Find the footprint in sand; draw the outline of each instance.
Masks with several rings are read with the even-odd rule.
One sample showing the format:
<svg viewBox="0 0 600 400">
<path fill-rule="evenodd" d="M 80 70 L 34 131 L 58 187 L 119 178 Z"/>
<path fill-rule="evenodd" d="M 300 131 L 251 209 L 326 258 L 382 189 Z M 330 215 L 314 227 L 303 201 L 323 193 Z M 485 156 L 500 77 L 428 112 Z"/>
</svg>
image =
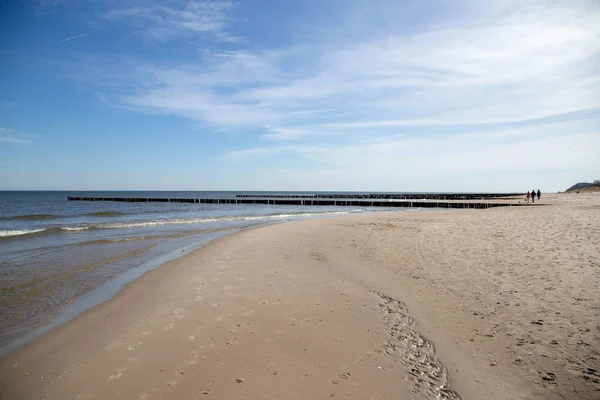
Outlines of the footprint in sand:
<svg viewBox="0 0 600 400">
<path fill-rule="evenodd" d="M 292 315 L 291 315 L 287 313 L 285 315 L 289 321 L 293 322 L 297 322 L 298 320 L 297 318 Z"/>
<path fill-rule="evenodd" d="M 555 383 L 557 379 L 555 374 L 551 372 L 549 372 L 547 373 L 542 375 L 542 373 L 540 373 L 541 376 L 544 381 L 553 384 L 557 384 Z"/>
<path fill-rule="evenodd" d="M 126 337 L 122 337 L 110 343 L 105 346 L 105 349 L 108 350 L 122 346 L 126 344 Z"/>
<path fill-rule="evenodd" d="M 132 351 L 136 349 L 144 343 L 142 342 L 137 342 L 137 343 L 129 345 L 128 347 L 128 351 Z"/>
<path fill-rule="evenodd" d="M 246 307 L 241 307 L 240 310 L 244 312 L 243 315 L 246 316 L 251 316 L 255 311 L 255 309 L 251 309 Z"/>
<path fill-rule="evenodd" d="M 194 350 L 190 351 L 188 358 L 185 362 L 185 366 L 188 367 L 189 367 L 198 363 L 199 357 L 198 352 Z"/>
<path fill-rule="evenodd" d="M 127 366 L 123 366 L 117 369 L 115 373 L 108 376 L 108 380 L 109 382 L 113 380 L 118 379 L 124 374 L 122 373 L 131 367 Z"/>
<path fill-rule="evenodd" d="M 177 367 L 173 373 L 173 376 L 178 377 L 182 377 L 186 374 L 185 373 L 182 369 L 178 368 Z"/>
<path fill-rule="evenodd" d="M 171 330 L 171 329 L 175 326 L 171 323 L 167 324 L 163 329 L 165 331 Z"/>
<path fill-rule="evenodd" d="M 173 311 L 173 314 L 177 314 L 176 315 L 181 313 L 185 310 L 184 309 L 180 307 L 180 308 L 177 309 Z"/>
</svg>

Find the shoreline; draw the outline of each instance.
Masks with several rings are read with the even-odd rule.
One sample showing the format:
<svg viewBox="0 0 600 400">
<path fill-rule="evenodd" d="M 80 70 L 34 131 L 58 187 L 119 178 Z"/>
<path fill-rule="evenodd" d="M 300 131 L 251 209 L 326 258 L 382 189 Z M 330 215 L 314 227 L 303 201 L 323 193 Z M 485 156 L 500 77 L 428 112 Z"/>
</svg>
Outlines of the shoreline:
<svg viewBox="0 0 600 400">
<path fill-rule="evenodd" d="M 599 388 L 594 346 L 599 344 L 597 333 L 587 328 L 594 320 L 598 300 L 590 297 L 599 255 L 589 252 L 598 215 L 598 200 L 588 196 L 585 205 L 569 204 L 564 198 L 549 202 L 553 207 L 524 207 L 478 211 L 424 211 L 417 213 L 378 213 L 296 221 L 250 229 L 215 239 L 201 248 L 154 269 L 130 283 L 113 297 L 0 359 L 0 398 L 105 398 L 113 393 L 119 398 L 249 398 L 297 393 L 298 398 L 323 398 L 346 395 L 358 398 L 379 393 L 377 399 L 404 393 L 407 398 L 556 398 L 578 394 L 579 398 L 590 398 Z M 533 217 L 541 226 L 564 217 L 582 223 L 589 220 L 587 227 L 559 225 L 561 232 L 540 231 L 540 237 L 521 236 L 518 224 L 527 224 Z M 549 245 L 560 249 L 553 256 L 571 272 L 550 275 Z M 577 282 L 582 300 L 575 305 L 561 300 Z M 530 256 L 521 247 L 532 249 L 541 261 L 537 271 L 527 264 Z M 531 282 L 546 282 L 552 290 L 533 286 L 529 293 L 524 288 Z M 583 253 L 572 265 L 570 251 Z M 573 329 L 565 331 L 564 319 Z M 589 264 L 578 266 L 579 258 Z"/>
<path fill-rule="evenodd" d="M 269 221 L 270 215 L 263 216 L 266 221 L 260 224 L 242 227 L 228 227 L 218 228 L 208 233 L 204 233 L 204 237 L 200 241 L 175 248 L 167 253 L 161 254 L 143 262 L 139 265 L 119 274 L 89 291 L 84 293 L 55 313 L 47 316 L 47 322 L 29 329 L 15 341 L 3 343 L 0 347 L 0 358 L 7 356 L 44 334 L 68 322 L 82 313 L 112 298 L 128 284 L 149 271 L 159 267 L 168 262 L 185 255 L 181 251 L 194 251 L 204 246 L 217 238 L 241 231 L 281 223 L 287 221 L 273 220 Z M 299 216 L 307 219 L 318 218 L 333 218 L 339 215 L 346 215 L 353 212 L 353 209 L 349 211 L 331 211 L 322 216 L 317 213 L 302 212 Z M 401 212 L 406 212 L 414 210 L 404 210 Z"/>
<path fill-rule="evenodd" d="M 244 230 L 224 229 L 206 235 L 209 237 L 197 243 L 178 248 L 144 262 L 136 267 L 122 273 L 90 291 L 83 294 L 68 305 L 50 320 L 47 324 L 37 327 L 14 342 L 3 345 L 0 349 L 0 359 L 9 356 L 38 338 L 67 323 L 84 313 L 110 300 L 127 287 L 131 283 L 153 270 L 162 266 L 169 262 L 187 255 L 181 252 L 193 252 L 200 249 L 214 240 Z"/>
</svg>

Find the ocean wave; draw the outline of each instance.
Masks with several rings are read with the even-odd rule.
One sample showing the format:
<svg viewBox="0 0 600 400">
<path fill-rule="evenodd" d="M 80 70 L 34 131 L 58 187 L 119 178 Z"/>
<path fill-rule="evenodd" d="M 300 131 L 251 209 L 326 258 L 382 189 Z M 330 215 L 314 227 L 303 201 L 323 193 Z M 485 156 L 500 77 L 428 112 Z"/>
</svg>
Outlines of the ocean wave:
<svg viewBox="0 0 600 400">
<path fill-rule="evenodd" d="M 23 229 L 21 230 L 0 230 L 0 238 L 4 238 L 18 236 L 28 235 L 44 231 L 47 229 Z"/>
<path fill-rule="evenodd" d="M 119 229 L 168 225 L 177 225 L 198 223 L 215 222 L 244 221 L 264 220 L 275 219 L 281 219 L 299 217 L 334 215 L 341 215 L 358 212 L 362 210 L 358 210 L 336 211 L 311 213 L 303 212 L 279 214 L 262 215 L 254 216 L 236 216 L 228 217 L 206 218 L 169 219 L 138 222 L 124 223 L 102 224 L 93 227 L 100 229 Z"/>
<path fill-rule="evenodd" d="M 57 230 L 55 229 L 66 231 L 80 231 L 92 229 L 95 227 L 91 226 L 72 226 L 70 227 L 66 227 L 50 228 L 50 230 Z"/>
<path fill-rule="evenodd" d="M 167 210 L 143 210 L 130 212 L 114 211 L 103 211 L 93 212 L 81 214 L 81 216 L 104 217 L 117 217 L 133 215 L 152 214 L 161 214 L 177 212 L 184 212 L 190 210 L 180 209 L 169 209 Z"/>
<path fill-rule="evenodd" d="M 9 220 L 28 221 L 49 220 L 59 218 L 55 215 L 51 214 L 28 214 L 24 215 L 21 215 L 9 217 L 4 217 L 0 218 L 0 220 Z"/>
<path fill-rule="evenodd" d="M 41 221 L 84 216 L 99 217 L 119 217 L 129 215 L 162 213 L 186 211 L 182 209 L 177 209 L 175 210 L 169 210 L 165 211 L 161 210 L 155 210 L 135 212 L 105 211 L 93 212 L 76 215 L 65 215 L 43 214 L 28 214 L 5 217 L 0 217 L 0 221 Z"/>
<path fill-rule="evenodd" d="M 79 231 L 91 229 L 94 227 L 47 227 L 49 228 L 29 229 L 0 230 L 0 239 L 8 239 L 19 236 L 25 236 L 37 234 L 46 234 L 54 232 L 60 232 Z"/>
<path fill-rule="evenodd" d="M 125 213 L 117 211 L 103 211 L 99 212 L 94 212 L 83 214 L 82 215 L 86 216 L 105 217 L 116 217 L 120 216 L 127 215 L 127 213 Z"/>
<path fill-rule="evenodd" d="M 46 234 L 56 232 L 76 232 L 99 229 L 122 229 L 151 227 L 169 225 L 182 225 L 200 223 L 243 221 L 256 221 L 316 216 L 339 215 L 361 212 L 363 210 L 357 209 L 352 210 L 321 212 L 295 212 L 280 214 L 261 215 L 251 216 L 238 216 L 207 218 L 189 218 L 165 219 L 146 221 L 122 223 L 106 223 L 87 225 L 81 225 L 39 228 L 41 229 L 3 230 L 0 231 L 0 238 L 9 238 L 19 236 L 38 234 Z"/>
</svg>

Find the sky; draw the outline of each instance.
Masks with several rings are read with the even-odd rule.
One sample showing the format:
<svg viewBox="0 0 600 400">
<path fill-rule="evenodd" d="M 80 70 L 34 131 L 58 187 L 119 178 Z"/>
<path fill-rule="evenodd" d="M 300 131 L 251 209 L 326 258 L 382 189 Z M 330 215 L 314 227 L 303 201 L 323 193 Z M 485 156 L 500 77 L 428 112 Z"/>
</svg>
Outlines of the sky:
<svg viewBox="0 0 600 400">
<path fill-rule="evenodd" d="M 522 192 L 535 188 L 547 192 L 564 190 L 576 182 L 600 179 L 600 5 L 597 0 L 541 1 L 504 0 L 360 1 L 356 0 L 250 1 L 64 0 L 0 0 L 0 190 L 304 190 Z"/>
</svg>

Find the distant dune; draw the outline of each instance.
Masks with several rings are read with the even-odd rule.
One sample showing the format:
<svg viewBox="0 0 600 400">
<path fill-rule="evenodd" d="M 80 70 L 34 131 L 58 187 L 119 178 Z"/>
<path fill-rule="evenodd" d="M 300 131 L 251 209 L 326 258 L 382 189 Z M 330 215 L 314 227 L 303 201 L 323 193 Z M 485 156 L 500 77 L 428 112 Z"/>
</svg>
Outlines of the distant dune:
<svg viewBox="0 0 600 400">
<path fill-rule="evenodd" d="M 596 185 L 592 185 L 583 188 L 577 191 L 578 192 L 590 193 L 591 192 L 600 192 L 600 186 Z"/>
<path fill-rule="evenodd" d="M 572 186 L 565 191 L 566 192 L 579 191 L 577 192 L 583 191 L 587 192 L 594 191 L 600 191 L 600 185 L 597 180 L 594 183 L 582 182 L 576 184 Z"/>
</svg>

